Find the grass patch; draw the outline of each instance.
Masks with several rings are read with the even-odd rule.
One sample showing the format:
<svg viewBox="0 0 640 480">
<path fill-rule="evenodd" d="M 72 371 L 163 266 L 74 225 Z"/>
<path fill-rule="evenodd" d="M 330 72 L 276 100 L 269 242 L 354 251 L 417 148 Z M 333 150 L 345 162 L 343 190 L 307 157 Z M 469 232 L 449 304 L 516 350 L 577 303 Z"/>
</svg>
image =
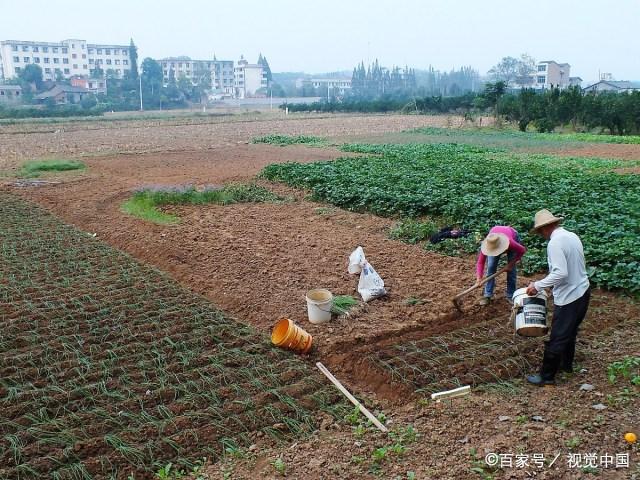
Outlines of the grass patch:
<svg viewBox="0 0 640 480">
<path fill-rule="evenodd" d="M 122 205 L 121 210 L 128 214 L 151 222 L 165 225 L 179 223 L 179 217 L 160 211 L 158 207 L 173 205 L 193 205 L 212 204 L 227 205 L 237 203 L 257 203 L 282 201 L 282 198 L 265 188 L 255 184 L 245 184 L 234 183 L 219 187 L 207 187 L 199 191 L 194 186 L 172 187 L 146 188 L 135 192 L 133 196 Z"/>
<path fill-rule="evenodd" d="M 157 209 L 156 206 L 151 199 L 144 195 L 136 193 L 134 196 L 122 204 L 121 209 L 124 213 L 156 224 L 167 225 L 178 223 L 179 219 L 177 216 L 165 213 Z"/>
<path fill-rule="evenodd" d="M 75 160 L 54 159 L 50 160 L 28 161 L 24 163 L 20 172 L 20 176 L 27 177 L 38 177 L 43 172 L 59 172 L 85 169 L 86 165 L 82 162 Z"/>
<path fill-rule="evenodd" d="M 319 147 L 327 146 L 328 142 L 324 139 L 319 137 L 302 135 L 291 136 L 289 135 L 271 134 L 253 138 L 252 143 L 257 144 L 268 144 L 280 146 L 285 146 L 297 144 L 301 144 Z"/>
<path fill-rule="evenodd" d="M 423 305 L 426 301 L 421 298 L 411 296 L 413 297 L 409 297 L 403 301 L 404 304 L 408 306 L 412 306 Z"/>
<path fill-rule="evenodd" d="M 498 380 L 500 381 L 480 385 L 476 387 L 476 391 L 488 393 L 492 393 L 498 395 L 509 397 L 513 397 L 519 395 L 522 391 L 522 381 L 515 379 L 517 380 Z"/>
</svg>

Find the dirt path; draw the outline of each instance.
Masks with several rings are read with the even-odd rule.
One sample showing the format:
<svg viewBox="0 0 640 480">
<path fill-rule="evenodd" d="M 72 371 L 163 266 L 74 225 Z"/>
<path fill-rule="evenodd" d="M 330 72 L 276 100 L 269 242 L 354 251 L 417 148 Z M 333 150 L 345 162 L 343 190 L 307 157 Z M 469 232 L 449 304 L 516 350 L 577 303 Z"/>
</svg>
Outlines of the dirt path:
<svg viewBox="0 0 640 480">
<path fill-rule="evenodd" d="M 591 157 L 602 158 L 612 158 L 624 160 L 640 160 L 640 145 L 634 144 L 600 144 L 593 143 L 587 144 L 583 147 L 571 148 L 558 148 L 554 153 L 565 156 Z"/>
</svg>

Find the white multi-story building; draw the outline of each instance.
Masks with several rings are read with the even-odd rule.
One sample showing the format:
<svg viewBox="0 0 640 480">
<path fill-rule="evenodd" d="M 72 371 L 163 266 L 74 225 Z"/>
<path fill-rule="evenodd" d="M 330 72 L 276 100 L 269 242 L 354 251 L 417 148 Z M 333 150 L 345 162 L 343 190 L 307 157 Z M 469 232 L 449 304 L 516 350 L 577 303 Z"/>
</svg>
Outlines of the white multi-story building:
<svg viewBox="0 0 640 480">
<path fill-rule="evenodd" d="M 533 87 L 539 89 L 548 89 L 553 87 L 564 88 L 568 87 L 570 84 L 570 64 L 566 63 L 558 63 L 554 61 L 540 61 L 536 67 L 536 72 L 532 75 L 534 79 Z"/>
<path fill-rule="evenodd" d="M 164 83 L 168 83 L 172 74 L 176 80 L 182 77 L 189 79 L 193 84 L 198 84 L 205 75 L 210 77 L 212 89 L 218 92 L 230 95 L 234 95 L 234 62 L 225 60 L 194 60 L 186 56 L 181 56 L 177 57 L 169 57 L 158 60 L 162 67 Z"/>
<path fill-rule="evenodd" d="M 88 44 L 85 40 L 75 39 L 70 39 L 59 42 L 45 42 L 10 40 L 0 41 L 0 62 L 3 66 L 0 70 L 1 78 L 7 79 L 17 76 L 27 65 L 34 64 L 42 68 L 44 80 L 55 80 L 58 75 L 68 79 L 76 76 L 90 77 L 96 68 L 103 70 L 106 74 L 110 69 L 115 76 L 121 78 L 131 69 L 130 47 L 126 45 L 108 45 Z"/>
<path fill-rule="evenodd" d="M 259 64 L 249 64 L 247 60 L 242 56 L 234 70 L 235 84 L 235 98 L 247 98 L 257 96 L 259 90 L 268 88 L 268 84 L 267 71 Z"/>
<path fill-rule="evenodd" d="M 351 78 L 301 78 L 296 81 L 296 89 L 302 89 L 305 87 L 312 87 L 316 89 L 320 88 L 325 89 L 332 95 L 344 95 L 346 92 L 351 90 Z"/>
</svg>

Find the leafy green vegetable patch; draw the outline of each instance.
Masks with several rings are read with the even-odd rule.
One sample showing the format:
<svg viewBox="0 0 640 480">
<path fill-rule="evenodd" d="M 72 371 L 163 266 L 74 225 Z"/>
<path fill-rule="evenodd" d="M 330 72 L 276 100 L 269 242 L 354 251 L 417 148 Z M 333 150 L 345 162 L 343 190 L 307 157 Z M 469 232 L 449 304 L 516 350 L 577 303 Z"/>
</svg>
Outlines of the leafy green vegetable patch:
<svg viewBox="0 0 640 480">
<path fill-rule="evenodd" d="M 541 208 L 547 208 L 556 214 L 566 217 L 566 227 L 581 236 L 592 282 L 611 289 L 622 289 L 636 293 L 640 292 L 640 177 L 636 175 L 620 175 L 610 170 L 624 163 L 610 160 L 564 158 L 548 155 L 517 154 L 495 149 L 455 144 L 345 145 L 342 150 L 373 155 L 307 164 L 292 163 L 272 165 L 265 168 L 262 175 L 268 179 L 311 190 L 315 198 L 350 210 L 367 211 L 380 216 L 431 217 L 462 226 L 483 236 L 491 226 L 498 224 L 512 225 L 519 231 L 529 251 L 523 261 L 523 272 L 529 274 L 544 270 L 546 266 L 545 244 L 542 239 L 529 233 L 534 213 Z M 464 252 L 473 252 L 477 247 L 475 241 L 466 241 Z M 450 249 L 449 239 L 435 248 Z"/>
</svg>

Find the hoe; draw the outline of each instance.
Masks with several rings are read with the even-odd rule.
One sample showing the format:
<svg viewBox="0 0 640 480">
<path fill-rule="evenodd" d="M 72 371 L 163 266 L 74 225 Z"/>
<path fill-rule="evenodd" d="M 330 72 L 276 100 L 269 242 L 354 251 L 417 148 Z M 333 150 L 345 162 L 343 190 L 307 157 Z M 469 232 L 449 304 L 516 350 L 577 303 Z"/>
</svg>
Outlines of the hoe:
<svg viewBox="0 0 640 480">
<path fill-rule="evenodd" d="M 490 280 L 494 278 L 507 271 L 507 267 L 503 267 L 503 268 L 492 275 L 488 276 L 472 286 L 452 298 L 452 301 L 457 310 L 462 314 L 462 308 L 459 302 L 461 298 L 465 296 L 469 293 L 478 288 L 482 286 Z"/>
</svg>

